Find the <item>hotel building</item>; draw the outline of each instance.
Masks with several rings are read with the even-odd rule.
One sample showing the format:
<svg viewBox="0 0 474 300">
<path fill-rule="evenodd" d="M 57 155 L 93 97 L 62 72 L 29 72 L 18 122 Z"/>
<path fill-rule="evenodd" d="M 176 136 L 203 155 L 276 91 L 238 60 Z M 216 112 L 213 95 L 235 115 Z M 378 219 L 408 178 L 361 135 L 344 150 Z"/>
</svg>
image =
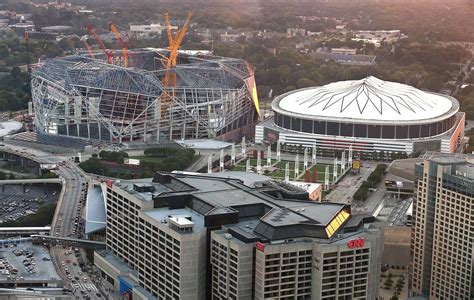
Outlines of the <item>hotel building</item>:
<svg viewBox="0 0 474 300">
<path fill-rule="evenodd" d="M 186 174 L 157 174 L 152 181 L 118 182 L 109 182 L 102 187 L 106 190 L 107 212 L 107 250 L 95 253 L 95 263 L 102 271 L 102 275 L 122 294 L 131 295 L 136 299 L 377 299 L 378 293 L 383 241 L 383 233 L 372 216 L 352 215 L 349 205 L 332 203 L 320 203 L 308 200 L 309 194 L 298 187 L 291 191 L 290 186 L 271 181 L 266 177 L 251 173 L 227 172 L 226 177 L 213 174 L 192 175 Z"/>
</svg>

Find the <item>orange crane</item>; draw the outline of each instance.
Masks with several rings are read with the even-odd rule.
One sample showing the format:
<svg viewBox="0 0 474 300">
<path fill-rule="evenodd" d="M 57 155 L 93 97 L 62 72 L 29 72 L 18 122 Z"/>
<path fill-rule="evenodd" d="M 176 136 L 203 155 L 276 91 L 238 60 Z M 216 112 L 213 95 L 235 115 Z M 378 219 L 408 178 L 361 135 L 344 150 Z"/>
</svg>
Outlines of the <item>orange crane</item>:
<svg viewBox="0 0 474 300">
<path fill-rule="evenodd" d="M 109 64 L 113 64 L 113 54 L 107 49 L 102 41 L 95 31 L 92 25 L 88 25 L 87 28 L 89 32 L 90 32 L 97 42 L 99 46 L 105 54 L 108 62 Z"/>
<path fill-rule="evenodd" d="M 128 63 L 129 59 L 128 52 L 127 43 L 123 40 L 120 32 L 115 24 L 111 22 L 109 25 L 110 30 L 112 31 L 119 42 L 122 48 L 122 53 L 124 65 L 125 69 L 126 68 L 128 67 Z"/>
<path fill-rule="evenodd" d="M 168 49 L 169 51 L 169 55 L 166 59 L 165 74 L 163 79 L 163 83 L 164 87 L 175 87 L 177 82 L 176 73 L 170 70 L 177 65 L 178 50 L 186 34 L 190 19 L 192 15 L 192 12 L 189 12 L 185 21 L 182 28 L 176 32 L 174 37 L 171 32 L 171 27 L 169 19 L 169 16 L 166 12 L 165 16 L 166 28 L 168 37 L 169 45 Z M 168 93 L 164 93 L 164 97 L 162 99 L 161 113 L 162 117 L 163 117 L 169 107 L 169 103 L 171 99 L 170 95 Z M 172 91 L 174 98 L 174 88 Z"/>
<path fill-rule="evenodd" d="M 87 37 L 85 36 L 84 35 L 81 39 L 81 40 L 86 48 L 90 57 L 93 58 L 94 58 L 93 50 L 92 49 L 88 43 L 87 41 Z"/>
</svg>

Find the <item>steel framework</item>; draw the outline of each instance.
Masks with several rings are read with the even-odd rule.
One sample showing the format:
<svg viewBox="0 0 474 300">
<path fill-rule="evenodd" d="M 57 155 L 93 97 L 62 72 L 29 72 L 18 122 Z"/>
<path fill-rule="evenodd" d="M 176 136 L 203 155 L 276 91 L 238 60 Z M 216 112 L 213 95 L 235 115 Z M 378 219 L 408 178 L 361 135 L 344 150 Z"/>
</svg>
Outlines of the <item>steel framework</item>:
<svg viewBox="0 0 474 300">
<path fill-rule="evenodd" d="M 120 51 L 113 51 L 113 64 L 108 64 L 106 55 L 97 51 L 92 58 L 86 53 L 48 60 L 33 72 L 31 82 L 37 132 L 100 140 L 113 143 L 140 141 L 146 142 L 166 139 L 213 138 L 256 122 L 258 118 L 258 101 L 253 70 L 245 60 L 221 57 L 189 51 L 180 51 L 177 65 L 171 71 L 176 74 L 177 84 L 173 87 L 165 87 L 162 82 L 165 75 L 163 60 L 169 54 L 168 50 L 147 48 L 130 50 L 128 68 L 123 67 L 123 57 Z M 165 115 L 160 114 L 162 101 L 166 97 L 172 97 Z"/>
</svg>

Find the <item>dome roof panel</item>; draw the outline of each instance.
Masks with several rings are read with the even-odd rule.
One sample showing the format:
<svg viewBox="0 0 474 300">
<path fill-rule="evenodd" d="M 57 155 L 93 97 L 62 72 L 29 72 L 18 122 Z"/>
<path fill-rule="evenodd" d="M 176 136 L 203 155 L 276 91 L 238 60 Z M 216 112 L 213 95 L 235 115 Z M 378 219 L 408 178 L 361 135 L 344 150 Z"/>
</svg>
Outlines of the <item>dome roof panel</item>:
<svg viewBox="0 0 474 300">
<path fill-rule="evenodd" d="M 360 80 L 335 82 L 324 86 L 303 89 L 288 93 L 277 98 L 273 103 L 273 107 L 280 110 L 313 118 L 321 117 L 373 121 L 416 121 L 436 118 L 458 109 L 459 105 L 454 98 L 442 95 L 422 91 L 408 85 L 392 82 L 388 82 L 371 76 Z"/>
</svg>

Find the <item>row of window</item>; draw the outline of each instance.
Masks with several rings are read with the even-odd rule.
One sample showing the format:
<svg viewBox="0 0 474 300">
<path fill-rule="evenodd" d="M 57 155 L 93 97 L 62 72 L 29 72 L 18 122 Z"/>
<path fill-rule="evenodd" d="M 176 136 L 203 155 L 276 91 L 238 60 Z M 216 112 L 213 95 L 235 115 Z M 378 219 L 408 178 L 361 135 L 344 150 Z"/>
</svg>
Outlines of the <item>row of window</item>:
<svg viewBox="0 0 474 300">
<path fill-rule="evenodd" d="M 309 120 L 297 118 L 275 113 L 274 121 L 277 126 L 283 128 L 300 132 L 328 135 L 367 138 L 390 139 L 407 139 L 429 137 L 439 135 L 451 129 L 456 124 L 456 117 L 454 116 L 439 122 L 430 124 L 402 126 L 386 125 L 369 125 L 363 124 L 343 123 L 320 121 Z"/>
</svg>

